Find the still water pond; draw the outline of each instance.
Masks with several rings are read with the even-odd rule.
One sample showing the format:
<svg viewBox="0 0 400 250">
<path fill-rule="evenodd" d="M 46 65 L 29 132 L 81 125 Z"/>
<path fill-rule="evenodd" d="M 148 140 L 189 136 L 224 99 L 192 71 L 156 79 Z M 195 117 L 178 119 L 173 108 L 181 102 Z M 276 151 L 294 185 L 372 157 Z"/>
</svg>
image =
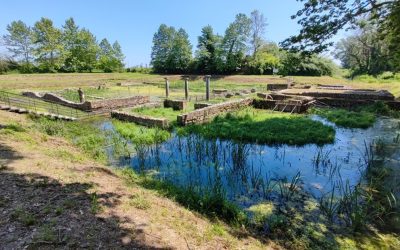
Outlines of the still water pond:
<svg viewBox="0 0 400 250">
<path fill-rule="evenodd" d="M 274 146 L 250 144 L 244 144 L 223 140 L 210 140 L 197 135 L 192 135 L 185 137 L 174 135 L 167 141 L 159 145 L 136 147 L 136 152 L 127 158 L 110 159 L 118 166 L 130 166 L 138 172 L 147 172 L 159 179 L 169 181 L 177 185 L 193 188 L 199 192 L 212 191 L 217 188 L 224 191 L 228 199 L 243 207 L 248 207 L 267 197 L 266 189 L 278 182 L 291 181 L 296 175 L 300 175 L 299 184 L 304 191 L 316 198 L 331 191 L 333 186 L 339 183 L 348 183 L 352 186 L 356 185 L 361 179 L 366 166 L 367 151 L 371 143 L 381 140 L 393 142 L 396 138 L 400 122 L 394 119 L 380 118 L 370 129 L 347 129 L 336 127 L 336 138 L 334 143 L 322 147 L 312 144 L 299 147 L 286 145 Z M 312 118 L 334 127 L 335 125 L 317 117 Z M 104 123 L 103 128 L 112 129 L 111 123 Z"/>
</svg>

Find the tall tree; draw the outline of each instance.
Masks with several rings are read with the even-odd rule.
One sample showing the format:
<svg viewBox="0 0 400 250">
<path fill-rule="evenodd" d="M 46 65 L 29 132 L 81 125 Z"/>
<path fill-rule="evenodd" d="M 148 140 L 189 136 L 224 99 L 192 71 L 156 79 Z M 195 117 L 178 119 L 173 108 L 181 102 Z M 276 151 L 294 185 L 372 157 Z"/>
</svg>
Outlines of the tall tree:
<svg viewBox="0 0 400 250">
<path fill-rule="evenodd" d="M 391 66 L 388 62 L 390 55 L 386 40 L 381 40 L 375 26 L 365 25 L 355 34 L 339 41 L 336 46 L 334 56 L 341 61 L 343 67 L 352 70 L 353 75 L 362 74 L 367 74 L 376 75 L 384 71 L 392 70 Z"/>
<path fill-rule="evenodd" d="M 247 50 L 247 42 L 249 38 L 251 27 L 251 20 L 244 14 L 237 14 L 235 20 L 235 21 L 229 25 L 225 32 L 224 38 L 222 43 L 223 55 L 225 61 L 224 70 L 226 72 L 233 72 L 241 68 L 241 64 L 244 58 L 245 54 Z"/>
<path fill-rule="evenodd" d="M 173 39 L 173 44 L 171 50 L 168 55 L 167 64 L 169 69 L 167 70 L 171 73 L 185 73 L 187 72 L 192 59 L 192 46 L 189 40 L 188 35 L 184 29 L 180 28 L 176 33 Z"/>
<path fill-rule="evenodd" d="M 36 46 L 35 52 L 38 57 L 38 60 L 44 70 L 49 71 L 55 71 L 59 69 L 63 60 L 63 46 L 61 41 L 62 39 L 62 31 L 53 26 L 53 22 L 49 19 L 45 18 L 41 18 L 41 20 L 35 23 L 33 30 L 33 40 Z"/>
<path fill-rule="evenodd" d="M 340 30 L 346 27 L 354 27 L 360 17 L 367 15 L 373 20 L 382 23 L 391 14 L 395 7 L 399 5 L 398 0 L 331 0 L 327 1 L 307 0 L 296 0 L 304 3 L 303 8 L 293 15 L 291 19 L 298 19 L 298 22 L 302 27 L 299 34 L 291 37 L 282 42 L 283 47 L 288 48 L 294 51 L 299 51 L 311 53 L 318 53 L 323 51 L 333 44 L 331 38 Z"/>
<path fill-rule="evenodd" d="M 251 41 L 250 41 L 252 48 L 252 54 L 254 58 L 259 50 L 263 43 L 263 38 L 267 24 L 263 14 L 258 11 L 259 10 L 254 10 L 251 14 Z"/>
<path fill-rule="evenodd" d="M 118 67 L 121 68 L 123 67 L 123 62 L 125 59 L 125 57 L 122 51 L 122 49 L 118 41 L 115 41 L 112 46 L 113 51 L 115 59 L 117 60 Z"/>
<path fill-rule="evenodd" d="M 110 72 L 119 71 L 122 69 L 124 56 L 122 52 L 121 47 L 117 41 L 113 42 L 113 46 L 109 43 L 107 39 L 104 39 L 100 42 L 99 47 L 100 47 L 99 60 L 98 65 L 99 63 L 99 68 L 103 70 L 105 72 Z"/>
<path fill-rule="evenodd" d="M 16 59 L 21 59 L 25 64 L 29 64 L 31 62 L 33 49 L 32 34 L 32 29 L 23 22 L 19 20 L 20 21 L 13 21 L 11 24 L 7 25 L 8 34 L 3 36 L 4 41 L 8 51 L 12 53 L 12 56 Z"/>
<path fill-rule="evenodd" d="M 158 30 L 153 37 L 153 43 L 151 55 L 151 64 L 155 72 L 164 73 L 168 73 L 168 58 L 173 46 L 176 31 L 174 27 L 169 27 L 165 24 L 161 24 Z"/>
<path fill-rule="evenodd" d="M 217 67 L 219 59 L 219 48 L 222 38 L 214 33 L 213 28 L 209 25 L 202 28 L 201 34 L 198 38 L 198 42 L 196 54 L 197 64 L 197 71 L 204 73 L 213 73 L 217 71 Z"/>
</svg>

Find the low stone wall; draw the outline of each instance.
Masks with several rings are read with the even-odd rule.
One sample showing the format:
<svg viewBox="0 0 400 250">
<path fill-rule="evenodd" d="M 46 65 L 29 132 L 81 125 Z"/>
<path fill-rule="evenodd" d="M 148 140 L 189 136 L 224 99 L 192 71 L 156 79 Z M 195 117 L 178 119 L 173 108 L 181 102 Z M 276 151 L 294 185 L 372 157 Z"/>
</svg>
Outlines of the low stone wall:
<svg viewBox="0 0 400 250">
<path fill-rule="evenodd" d="M 212 106 L 212 104 L 206 103 L 196 103 L 195 102 L 194 107 L 195 110 L 200 109 L 207 107 Z"/>
<path fill-rule="evenodd" d="M 391 109 L 395 110 L 400 111 L 400 101 L 388 101 L 390 102 L 386 102 L 386 103 Z"/>
<path fill-rule="evenodd" d="M 254 108 L 259 109 L 273 109 L 275 107 L 276 103 L 276 101 L 274 100 L 269 100 L 265 99 L 265 100 L 258 99 L 254 99 L 253 102 L 253 104 Z"/>
<path fill-rule="evenodd" d="M 183 100 L 173 100 L 167 99 L 165 100 L 164 101 L 164 108 L 173 108 L 173 110 L 182 110 L 186 109 L 187 105 L 187 101 Z"/>
<path fill-rule="evenodd" d="M 42 95 L 40 93 L 32 92 L 24 92 L 23 95 L 33 98 L 37 98 L 42 100 L 51 102 L 88 112 L 100 110 L 109 110 L 119 108 L 127 107 L 131 107 L 151 102 L 149 96 L 136 96 L 124 98 L 112 99 L 99 100 L 91 101 L 86 101 L 83 103 L 78 103 L 67 100 L 55 94 L 51 93 L 46 93 Z"/>
<path fill-rule="evenodd" d="M 136 123 L 137 124 L 149 127 L 153 127 L 168 128 L 169 126 L 169 122 L 167 119 L 163 118 L 157 118 L 146 116 L 144 116 L 133 114 L 117 111 L 112 111 L 111 113 L 111 117 L 112 117 L 119 120 Z"/>
<path fill-rule="evenodd" d="M 364 100 L 368 100 L 372 101 L 375 100 L 390 101 L 394 101 L 394 96 L 389 92 L 385 90 L 351 90 L 334 92 L 322 91 L 321 92 L 315 91 L 293 92 L 289 90 L 287 91 L 282 91 L 281 94 L 293 95 L 308 96 L 321 98 L 323 97 L 327 98 L 344 99 L 355 100 L 353 99 Z"/>
<path fill-rule="evenodd" d="M 119 108 L 129 107 L 133 107 L 137 105 L 145 104 L 150 102 L 150 97 L 148 96 L 133 96 L 131 97 L 114 99 L 98 100 L 90 102 L 88 102 L 89 104 L 90 110 L 93 111 L 103 109 L 109 110 Z"/>
<path fill-rule="evenodd" d="M 245 99 L 234 101 L 217 104 L 207 107 L 200 109 L 184 114 L 178 116 L 177 119 L 178 124 L 183 126 L 193 124 L 203 123 L 210 120 L 215 117 L 222 113 L 238 110 L 243 107 L 249 106 L 254 102 L 252 98 Z"/>
<path fill-rule="evenodd" d="M 267 90 L 269 91 L 280 90 L 287 89 L 289 88 L 289 84 L 275 83 L 277 84 L 267 84 Z"/>
<path fill-rule="evenodd" d="M 73 102 L 65 99 L 57 95 L 50 93 L 45 93 L 41 98 L 42 100 L 47 101 L 53 102 L 61 105 L 77 109 L 85 111 L 91 111 L 90 104 L 89 102 L 79 103 Z"/>
</svg>

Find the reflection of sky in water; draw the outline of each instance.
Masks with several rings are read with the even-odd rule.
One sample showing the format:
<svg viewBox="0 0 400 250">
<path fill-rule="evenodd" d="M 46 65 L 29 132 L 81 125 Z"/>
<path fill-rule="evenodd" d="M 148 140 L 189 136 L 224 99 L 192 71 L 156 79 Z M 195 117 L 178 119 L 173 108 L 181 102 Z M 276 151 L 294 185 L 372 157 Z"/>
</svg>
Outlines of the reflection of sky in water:
<svg viewBox="0 0 400 250">
<path fill-rule="evenodd" d="M 227 193 L 229 199 L 234 200 L 242 205 L 247 206 L 262 196 L 262 184 L 270 180 L 275 181 L 286 177 L 289 183 L 299 170 L 301 174 L 301 183 L 304 190 L 317 197 L 332 190 L 333 184 L 341 180 L 352 185 L 357 184 L 365 167 L 364 158 L 366 147 L 375 139 L 382 138 L 389 141 L 396 137 L 396 132 L 399 127 L 399 121 L 391 119 L 379 119 L 374 126 L 368 129 L 350 129 L 336 128 L 336 143 L 320 147 L 311 144 L 300 147 L 283 145 L 279 146 L 272 146 L 248 144 L 242 145 L 228 141 L 208 140 L 196 135 L 192 135 L 184 138 L 174 137 L 168 141 L 158 146 L 139 148 L 139 151 L 128 160 L 121 160 L 120 165 L 131 165 L 135 170 L 153 172 L 159 178 L 170 181 L 176 184 L 195 188 L 202 191 L 222 187 Z M 334 125 L 317 117 L 312 117 L 332 126 Z M 319 165 L 314 160 L 321 154 Z"/>
</svg>

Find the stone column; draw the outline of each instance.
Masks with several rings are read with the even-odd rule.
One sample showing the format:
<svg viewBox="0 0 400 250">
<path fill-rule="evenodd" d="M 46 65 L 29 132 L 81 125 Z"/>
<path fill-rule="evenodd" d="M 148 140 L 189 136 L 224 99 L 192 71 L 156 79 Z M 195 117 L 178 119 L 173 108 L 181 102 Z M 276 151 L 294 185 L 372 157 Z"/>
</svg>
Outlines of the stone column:
<svg viewBox="0 0 400 250">
<path fill-rule="evenodd" d="M 207 75 L 205 76 L 206 86 L 206 100 L 209 101 L 210 99 L 210 81 L 211 75 Z"/>
<path fill-rule="evenodd" d="M 165 79 L 165 83 L 166 97 L 167 99 L 169 96 L 169 81 L 167 77 L 163 78 Z"/>
<path fill-rule="evenodd" d="M 188 80 L 189 82 L 189 77 L 185 76 L 184 78 L 185 82 L 185 87 L 184 85 L 185 89 L 185 100 L 188 100 L 189 98 L 189 87 Z"/>
</svg>

